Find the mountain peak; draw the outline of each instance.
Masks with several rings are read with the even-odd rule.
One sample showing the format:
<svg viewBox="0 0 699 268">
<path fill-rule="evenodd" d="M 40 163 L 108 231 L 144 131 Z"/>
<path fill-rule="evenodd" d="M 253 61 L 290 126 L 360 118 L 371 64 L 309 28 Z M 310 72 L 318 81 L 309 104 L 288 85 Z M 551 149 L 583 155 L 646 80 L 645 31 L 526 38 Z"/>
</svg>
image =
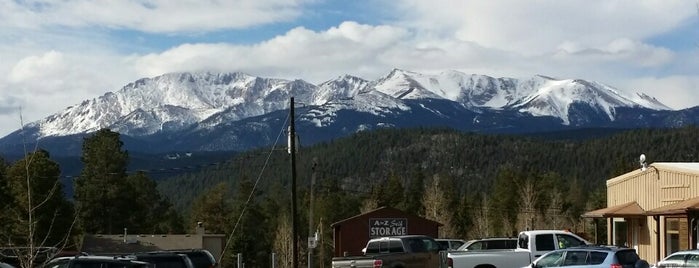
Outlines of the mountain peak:
<svg viewBox="0 0 699 268">
<path fill-rule="evenodd" d="M 504 110 L 528 113 L 535 116 L 551 116 L 560 118 L 566 124 L 571 122 L 571 116 L 583 107 L 586 112 L 594 112 L 614 121 L 617 107 L 639 107 L 654 110 L 670 110 L 655 98 L 642 94 L 629 95 L 600 83 L 579 79 L 557 79 L 542 75 L 537 75 L 525 80 L 510 78 L 498 78 L 449 70 L 436 74 L 425 74 L 394 68 L 386 75 L 374 81 L 370 81 L 348 74 L 314 85 L 298 79 L 292 81 L 281 79 L 259 77 L 240 72 L 188 72 L 170 73 L 155 77 L 139 79 L 114 92 L 109 92 L 97 98 L 82 102 L 32 124 L 38 130 L 37 137 L 58 136 L 87 133 L 104 128 L 113 128 L 124 134 L 139 136 L 171 131 L 175 132 L 193 127 L 214 127 L 221 122 L 232 122 L 288 108 L 288 97 L 295 96 L 298 101 L 313 105 L 323 105 L 342 102 L 348 107 L 362 107 L 362 111 L 372 111 L 372 106 L 383 105 L 403 109 L 407 100 L 423 101 L 428 100 L 448 101 L 465 109 L 479 112 L 484 109 Z"/>
</svg>

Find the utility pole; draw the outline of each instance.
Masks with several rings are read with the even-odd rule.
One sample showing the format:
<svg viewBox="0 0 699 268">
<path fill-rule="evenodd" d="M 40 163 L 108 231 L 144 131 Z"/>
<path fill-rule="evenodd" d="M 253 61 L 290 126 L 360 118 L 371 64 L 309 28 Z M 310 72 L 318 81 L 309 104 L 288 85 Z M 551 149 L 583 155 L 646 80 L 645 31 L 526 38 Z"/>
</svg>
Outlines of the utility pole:
<svg viewBox="0 0 699 268">
<path fill-rule="evenodd" d="M 312 174 L 310 188 L 309 216 L 309 222 L 308 253 L 308 268 L 313 268 L 313 250 L 317 244 L 316 236 L 313 232 L 314 227 L 313 222 L 313 211 L 314 201 L 313 197 L 314 195 L 314 185 L 316 180 L 316 176 L 317 158 L 313 157 Z"/>
<path fill-rule="evenodd" d="M 292 222 L 292 236 L 293 234 L 292 242 L 293 240 L 292 250 L 293 268 L 298 268 L 298 234 L 297 219 L 296 184 L 296 140 L 295 127 L 294 104 L 294 97 L 290 97 L 290 112 L 289 137 L 289 152 L 291 160 L 291 190 L 292 210 L 291 214 Z"/>
</svg>

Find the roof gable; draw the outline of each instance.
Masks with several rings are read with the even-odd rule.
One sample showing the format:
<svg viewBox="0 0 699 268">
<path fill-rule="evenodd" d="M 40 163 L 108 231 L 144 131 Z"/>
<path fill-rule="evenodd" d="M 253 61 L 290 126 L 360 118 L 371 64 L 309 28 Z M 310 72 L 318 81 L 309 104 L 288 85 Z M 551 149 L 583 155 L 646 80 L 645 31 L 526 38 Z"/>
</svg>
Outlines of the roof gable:
<svg viewBox="0 0 699 268">
<path fill-rule="evenodd" d="M 610 179 L 606 181 L 607 187 L 636 177 L 641 174 L 648 172 L 657 172 L 659 171 L 675 173 L 683 173 L 695 175 L 699 176 L 699 162 L 656 162 L 647 166 L 646 170 L 639 168 L 629 172 Z"/>
<path fill-rule="evenodd" d="M 636 201 L 630 202 L 614 206 L 587 212 L 582 215 L 582 217 L 589 218 L 619 217 L 640 217 L 645 216 L 645 211 Z"/>
</svg>

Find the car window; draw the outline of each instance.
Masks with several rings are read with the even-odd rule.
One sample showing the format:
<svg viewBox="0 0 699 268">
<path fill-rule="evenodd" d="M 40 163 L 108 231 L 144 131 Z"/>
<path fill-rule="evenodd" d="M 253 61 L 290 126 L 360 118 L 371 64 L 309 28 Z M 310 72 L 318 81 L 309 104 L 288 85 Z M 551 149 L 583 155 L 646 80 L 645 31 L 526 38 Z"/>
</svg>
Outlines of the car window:
<svg viewBox="0 0 699 268">
<path fill-rule="evenodd" d="M 464 243 L 464 242 L 456 240 L 457 241 L 452 241 L 452 245 L 451 248 L 455 249 L 463 245 Z"/>
<path fill-rule="evenodd" d="M 488 241 L 487 246 L 488 249 L 512 249 L 516 248 L 516 241 L 512 239 L 500 239 L 496 240 Z"/>
<path fill-rule="evenodd" d="M 365 254 L 378 254 L 379 252 L 379 243 L 377 242 L 370 242 L 369 244 L 368 242 L 367 248 Z"/>
<path fill-rule="evenodd" d="M 536 261 L 536 266 L 537 268 L 544 267 L 556 267 L 560 266 L 563 262 L 563 258 L 564 252 L 562 251 L 555 251 L 547 254 L 543 256 Z"/>
<path fill-rule="evenodd" d="M 518 247 L 524 249 L 528 249 L 529 237 L 527 234 L 520 234 L 518 238 Z"/>
<path fill-rule="evenodd" d="M 410 239 L 405 239 L 405 241 L 411 252 L 427 252 L 427 248 L 425 244 L 421 239 L 417 238 L 408 238 Z"/>
<path fill-rule="evenodd" d="M 628 250 L 623 250 L 616 252 L 616 256 L 620 264 L 625 265 L 634 265 L 639 259 L 639 257 L 633 248 Z"/>
<path fill-rule="evenodd" d="M 478 241 L 471 244 L 471 245 L 467 247 L 467 249 L 472 250 L 479 250 L 483 249 L 484 242 L 480 241 Z"/>
<path fill-rule="evenodd" d="M 693 254 L 689 254 L 686 259 L 685 267 L 699 267 L 699 255 Z"/>
<path fill-rule="evenodd" d="M 508 239 L 510 240 L 506 240 L 506 249 L 515 249 L 517 246 L 517 240 L 515 239 Z"/>
<path fill-rule="evenodd" d="M 539 251 L 549 250 L 553 250 L 555 249 L 553 235 L 551 234 L 542 234 L 535 236 L 535 242 L 536 250 Z"/>
<path fill-rule="evenodd" d="M 563 249 L 571 247 L 579 246 L 585 244 L 580 240 L 570 235 L 562 234 L 556 234 L 556 238 L 558 242 L 559 248 Z"/>
<path fill-rule="evenodd" d="M 388 246 L 389 247 L 388 251 L 392 253 L 396 253 L 405 251 L 403 249 L 402 242 L 398 240 L 390 240 Z"/>
<path fill-rule="evenodd" d="M 436 241 L 444 248 L 450 248 L 449 245 L 449 241 L 443 240 L 438 240 L 440 241 Z"/>
<path fill-rule="evenodd" d="M 432 252 L 434 251 L 438 251 L 440 250 L 440 246 L 434 240 L 425 238 L 422 238 L 421 240 L 427 252 L 428 251 Z"/>
<path fill-rule="evenodd" d="M 587 251 L 567 251 L 563 265 L 564 266 L 578 265 L 582 265 L 586 264 L 586 261 L 588 253 Z"/>
<path fill-rule="evenodd" d="M 604 252 L 600 252 L 594 251 L 589 253 L 589 264 L 596 265 L 596 264 L 600 264 L 604 262 L 608 255 L 608 253 Z"/>
<path fill-rule="evenodd" d="M 211 267 L 214 263 L 214 261 L 206 252 L 202 251 L 193 251 L 189 252 L 184 252 L 183 254 L 187 255 L 190 259 L 196 268 L 207 268 Z"/>
</svg>

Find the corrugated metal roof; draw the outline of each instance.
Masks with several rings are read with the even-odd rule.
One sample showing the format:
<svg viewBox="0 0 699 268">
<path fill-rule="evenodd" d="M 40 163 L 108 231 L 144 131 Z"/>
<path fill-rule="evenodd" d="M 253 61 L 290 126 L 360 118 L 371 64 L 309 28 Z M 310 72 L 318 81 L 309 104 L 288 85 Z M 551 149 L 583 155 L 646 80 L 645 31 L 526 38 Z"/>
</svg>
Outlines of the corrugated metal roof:
<svg viewBox="0 0 699 268">
<path fill-rule="evenodd" d="M 648 211 L 647 215 L 674 215 L 685 214 L 689 211 L 694 211 L 699 210 L 699 196 L 691 198 L 682 201 L 664 206 Z"/>
<path fill-rule="evenodd" d="M 590 218 L 622 217 L 645 217 L 645 211 L 636 201 L 630 202 L 614 206 L 587 212 L 580 216 Z"/>
<path fill-rule="evenodd" d="M 610 179 L 606 181 L 607 188 L 608 187 L 615 184 L 635 177 L 642 173 L 649 172 L 654 172 L 663 171 L 685 173 L 699 175 L 699 162 L 657 162 L 655 163 L 649 164 L 645 170 L 642 170 L 640 167 L 627 173 L 618 176 Z"/>
<path fill-rule="evenodd" d="M 695 162 L 656 162 L 658 163 L 653 163 L 652 166 L 655 166 L 661 169 L 668 169 L 682 171 L 691 172 L 699 174 L 699 163 Z"/>
</svg>

